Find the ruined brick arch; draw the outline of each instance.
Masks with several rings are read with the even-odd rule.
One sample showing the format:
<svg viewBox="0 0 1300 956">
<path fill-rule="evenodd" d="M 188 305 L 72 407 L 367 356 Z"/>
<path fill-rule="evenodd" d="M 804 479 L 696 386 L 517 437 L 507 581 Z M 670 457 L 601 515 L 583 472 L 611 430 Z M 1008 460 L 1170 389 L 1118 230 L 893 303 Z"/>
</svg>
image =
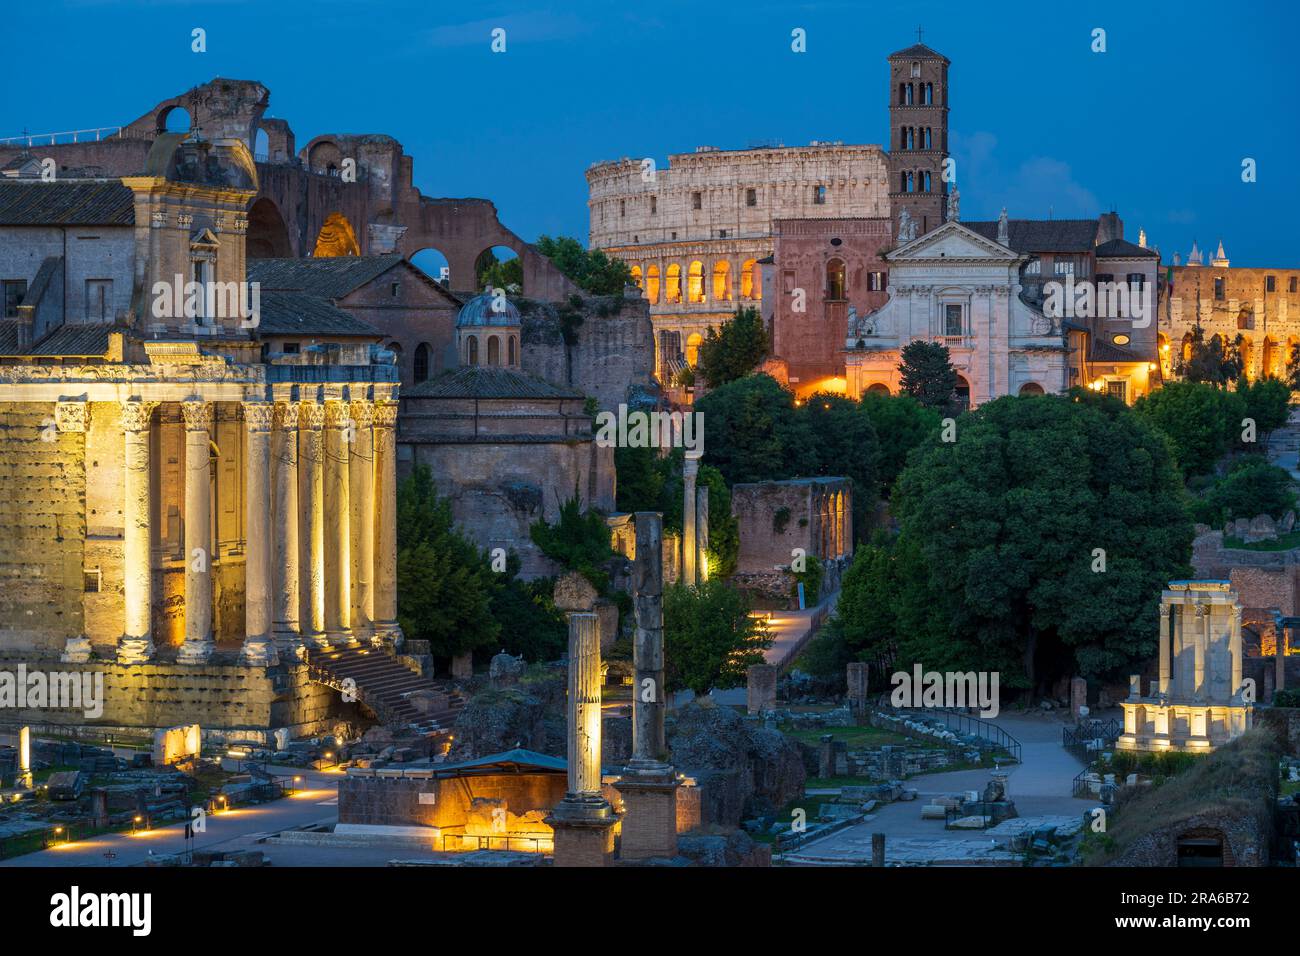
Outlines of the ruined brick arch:
<svg viewBox="0 0 1300 956">
<path fill-rule="evenodd" d="M 312 255 L 317 258 L 351 256 L 361 256 L 360 244 L 351 223 L 343 213 L 332 212 L 326 218 L 317 235 Z"/>
<path fill-rule="evenodd" d="M 336 175 L 340 174 L 344 157 L 341 149 L 333 139 L 325 137 L 318 137 L 308 144 L 304 151 L 303 160 L 307 168 L 314 172 Z"/>
<path fill-rule="evenodd" d="M 496 249 L 507 249 L 520 259 L 521 268 L 523 264 L 524 253 L 528 248 L 527 244 L 506 242 L 503 243 L 494 243 L 481 249 L 474 259 L 472 288 L 476 291 L 485 291 L 478 288 L 478 278 L 485 259 L 488 255 L 496 256 Z M 522 284 L 521 292 L 529 292 L 526 275 Z M 497 257 L 497 261 L 501 262 L 508 261 Z M 468 289 L 472 286 L 460 286 L 460 288 Z"/>
<path fill-rule="evenodd" d="M 448 270 L 446 279 L 448 287 L 454 288 L 450 259 L 442 249 L 431 245 L 411 250 L 406 254 L 409 261 L 432 280 L 436 282 L 442 283 L 444 277 L 438 273 L 441 265 L 433 261 L 434 256 L 423 256 L 422 253 L 432 253 L 439 257 Z"/>
<path fill-rule="evenodd" d="M 161 133 L 169 131 L 168 123 L 175 118 L 178 113 L 184 116 L 185 122 L 182 130 L 182 124 L 177 123 L 174 132 L 188 131 L 192 129 L 194 124 L 194 118 L 186 107 L 178 103 L 172 103 L 158 110 L 155 131 Z"/>
<path fill-rule="evenodd" d="M 291 258 L 294 254 L 287 227 L 278 207 L 270 198 L 263 197 L 254 202 L 247 215 L 249 221 L 246 244 L 246 254 L 248 259 L 273 258 Z"/>
</svg>

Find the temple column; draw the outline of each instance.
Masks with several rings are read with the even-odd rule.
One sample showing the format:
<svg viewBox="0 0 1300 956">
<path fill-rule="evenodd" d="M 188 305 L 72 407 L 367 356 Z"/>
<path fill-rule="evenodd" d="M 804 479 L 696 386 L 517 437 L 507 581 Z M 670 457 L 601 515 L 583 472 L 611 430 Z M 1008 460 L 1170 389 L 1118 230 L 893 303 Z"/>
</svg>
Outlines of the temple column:
<svg viewBox="0 0 1300 956">
<path fill-rule="evenodd" d="M 271 515 L 270 448 L 273 404 L 259 401 L 243 403 L 243 411 L 246 430 L 245 538 L 245 638 L 240 656 L 240 663 L 252 666 L 265 666 L 279 662 L 271 636 L 272 628 Z"/>
<path fill-rule="evenodd" d="M 299 403 L 290 401 L 275 404 L 274 429 L 271 436 L 271 462 L 273 486 L 272 516 L 274 531 L 273 537 L 274 609 L 273 635 L 278 651 L 289 658 L 300 659 L 303 645 L 300 625 L 299 552 L 298 437 Z"/>
<path fill-rule="evenodd" d="M 697 583 L 696 565 L 697 561 L 697 540 L 696 529 L 697 515 L 696 482 L 700 460 L 688 451 L 683 462 L 684 499 L 683 506 L 682 571 L 682 583 L 690 587 Z"/>
<path fill-rule="evenodd" d="M 347 434 L 351 429 L 348 403 L 332 399 L 325 402 L 324 461 L 324 539 L 325 627 L 328 640 L 332 643 L 349 643 L 354 639 L 350 628 L 351 606 L 350 554 L 349 449 Z"/>
<path fill-rule="evenodd" d="M 1235 698 L 1241 688 L 1242 680 L 1242 653 L 1241 634 L 1242 612 L 1241 607 L 1238 603 L 1232 608 L 1231 629 L 1229 639 L 1229 653 L 1231 657 L 1231 683 L 1229 693 L 1230 700 Z"/>
<path fill-rule="evenodd" d="M 352 629 L 358 639 L 367 640 L 372 637 L 375 611 L 374 590 L 375 562 L 374 444 L 372 430 L 374 405 L 368 401 L 352 401 L 351 408 L 353 427 L 350 478 L 352 572 Z"/>
<path fill-rule="evenodd" d="M 212 559 L 210 438 L 213 416 L 213 404 L 199 400 L 189 400 L 181 404 L 185 427 L 186 448 L 185 461 L 185 519 L 184 526 L 185 548 L 185 636 L 176 658 L 180 664 L 202 664 L 207 662 L 214 648 L 212 632 L 212 588 L 211 567 Z"/>
<path fill-rule="evenodd" d="M 672 767 L 662 760 L 667 752 L 664 730 L 665 701 L 662 596 L 662 516 L 656 512 L 636 512 L 635 517 L 636 550 L 633 565 L 633 593 L 636 627 L 634 642 L 633 755 L 616 785 L 625 805 L 620 854 L 622 859 L 641 859 L 677 855 L 676 792 L 680 783 Z"/>
<path fill-rule="evenodd" d="M 610 805 L 601 792 L 601 677 L 598 615 L 592 612 L 569 612 L 567 794 L 554 807 L 546 822 L 554 829 L 554 866 L 602 866 L 608 863 L 613 851 L 613 826 L 616 820 Z"/>
<path fill-rule="evenodd" d="M 393 401 L 376 401 L 373 406 L 374 500 L 374 523 L 375 553 L 373 579 L 374 620 L 372 640 L 377 643 L 389 643 L 400 648 L 403 635 L 397 621 L 396 594 L 396 426 L 398 403 Z"/>
<path fill-rule="evenodd" d="M 308 648 L 329 650 L 329 643 L 325 633 L 325 595 L 324 450 L 323 427 L 325 419 L 325 407 L 318 402 L 308 401 L 301 404 L 299 437 L 303 487 L 302 514 L 308 564 L 306 606 L 302 622 L 304 626 L 303 641 Z"/>
<path fill-rule="evenodd" d="M 124 435 L 124 502 L 123 569 L 124 629 L 117 648 L 117 661 L 123 665 L 147 662 L 154 654 L 151 632 L 152 589 L 151 530 L 152 509 L 150 451 L 150 422 L 156 402 L 128 401 L 122 403 L 121 419 Z"/>
<path fill-rule="evenodd" d="M 1211 615 L 1209 606 L 1202 604 L 1198 604 L 1195 611 L 1198 622 L 1197 632 L 1194 636 L 1194 670 L 1193 693 L 1194 699 L 1199 700 L 1205 699 L 1206 683 L 1206 661 L 1209 644 Z"/>
<path fill-rule="evenodd" d="M 1167 696 L 1170 691 L 1170 615 L 1172 609 L 1170 605 L 1161 603 L 1160 612 L 1159 651 L 1159 668 L 1158 695 Z"/>
</svg>

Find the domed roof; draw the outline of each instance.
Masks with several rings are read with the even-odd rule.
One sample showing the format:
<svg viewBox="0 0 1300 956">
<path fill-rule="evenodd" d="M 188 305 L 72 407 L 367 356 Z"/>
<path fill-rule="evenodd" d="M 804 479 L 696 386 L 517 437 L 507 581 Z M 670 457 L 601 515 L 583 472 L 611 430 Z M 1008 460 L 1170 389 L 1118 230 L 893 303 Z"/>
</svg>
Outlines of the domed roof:
<svg viewBox="0 0 1300 956">
<path fill-rule="evenodd" d="M 458 313 L 456 324 L 457 328 L 470 327 L 485 327 L 518 326 L 522 323 L 518 309 L 506 298 L 499 299 L 491 293 L 486 292 L 469 299 Z M 497 305 L 502 306 L 498 312 Z"/>
</svg>

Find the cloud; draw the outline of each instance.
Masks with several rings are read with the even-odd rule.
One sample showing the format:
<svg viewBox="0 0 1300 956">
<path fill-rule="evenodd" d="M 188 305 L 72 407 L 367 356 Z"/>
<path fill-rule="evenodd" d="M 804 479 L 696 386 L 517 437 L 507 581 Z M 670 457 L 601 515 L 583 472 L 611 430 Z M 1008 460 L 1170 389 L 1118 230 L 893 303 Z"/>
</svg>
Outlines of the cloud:
<svg viewBox="0 0 1300 956">
<path fill-rule="evenodd" d="M 1094 194 L 1074 177 L 1071 166 L 1063 160 L 1049 156 L 1031 156 L 1012 169 L 997 155 L 998 137 L 987 130 L 966 134 L 953 131 L 951 151 L 957 162 L 957 184 L 962 193 L 962 218 L 975 220 L 995 218 L 1004 206 L 1012 218 L 1046 218 L 1049 214 L 1055 218 L 1093 218 L 1102 211 Z"/>
<path fill-rule="evenodd" d="M 592 25 L 589 20 L 572 14 L 543 12 L 531 12 L 516 14 L 506 14 L 465 23 L 441 25 L 422 34 L 423 46 L 438 48 L 460 47 L 481 44 L 486 47 L 491 42 L 493 29 L 500 28 L 506 29 L 507 51 L 512 40 L 533 43 L 575 38 L 591 31 Z"/>
</svg>

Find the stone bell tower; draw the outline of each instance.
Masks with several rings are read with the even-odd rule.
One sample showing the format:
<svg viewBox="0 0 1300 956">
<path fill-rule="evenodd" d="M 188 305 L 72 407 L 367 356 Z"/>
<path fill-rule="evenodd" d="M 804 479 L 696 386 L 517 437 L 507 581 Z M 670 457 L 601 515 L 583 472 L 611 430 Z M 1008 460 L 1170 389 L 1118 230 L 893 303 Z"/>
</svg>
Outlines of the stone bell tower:
<svg viewBox="0 0 1300 956">
<path fill-rule="evenodd" d="M 899 233 L 899 219 L 904 208 L 908 211 L 919 236 L 939 226 L 947 217 L 947 200 L 950 184 L 943 181 L 944 162 L 948 157 L 948 59 L 921 43 L 919 30 L 917 43 L 888 57 L 889 68 L 890 136 L 888 148 L 889 192 L 895 238 Z"/>
</svg>

